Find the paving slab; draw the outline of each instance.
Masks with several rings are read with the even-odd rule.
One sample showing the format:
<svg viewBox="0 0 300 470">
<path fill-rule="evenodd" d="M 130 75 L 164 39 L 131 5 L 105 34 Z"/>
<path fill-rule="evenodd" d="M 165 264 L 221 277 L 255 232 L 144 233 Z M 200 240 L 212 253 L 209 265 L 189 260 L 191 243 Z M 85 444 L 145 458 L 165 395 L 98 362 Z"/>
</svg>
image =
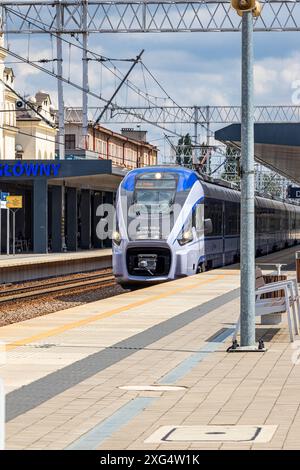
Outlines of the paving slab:
<svg viewBox="0 0 300 470">
<path fill-rule="evenodd" d="M 7 392 L 8 415 L 6 444 L 8 449 L 65 449 L 69 448 L 120 449 L 150 449 L 145 441 L 162 426 L 180 425 L 187 426 L 266 425 L 278 427 L 268 443 L 209 442 L 166 442 L 151 444 L 151 448 L 165 449 L 300 448 L 299 428 L 300 424 L 300 366 L 292 362 L 294 350 L 289 341 L 286 322 L 275 327 L 257 326 L 258 336 L 266 337 L 267 352 L 230 354 L 225 351 L 230 343 L 230 336 L 239 311 L 239 269 L 220 269 L 96 302 L 2 328 L 0 334 L 7 344 L 7 362 L 0 367 L 0 374 L 4 379 Z M 173 377 L 173 385 L 186 387 L 179 391 L 133 390 L 121 390 L 123 386 L 163 384 L 166 377 Z M 265 259 L 292 263 L 294 252 L 290 249 L 284 252 L 271 255 Z M 36 399 L 35 392 L 40 394 L 41 400 Z"/>
</svg>

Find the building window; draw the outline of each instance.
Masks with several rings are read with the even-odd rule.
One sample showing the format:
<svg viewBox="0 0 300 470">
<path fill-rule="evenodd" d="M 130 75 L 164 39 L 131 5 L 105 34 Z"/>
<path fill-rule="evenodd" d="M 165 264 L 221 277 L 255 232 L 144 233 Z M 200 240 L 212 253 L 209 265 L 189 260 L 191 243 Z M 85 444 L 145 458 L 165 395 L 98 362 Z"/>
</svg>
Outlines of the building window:
<svg viewBox="0 0 300 470">
<path fill-rule="evenodd" d="M 97 140 L 96 143 L 96 152 L 100 154 L 101 156 L 102 152 L 102 142 L 101 140 Z"/>
<path fill-rule="evenodd" d="M 65 149 L 67 150 L 71 149 L 75 149 L 75 134 L 65 134 Z"/>
<path fill-rule="evenodd" d="M 102 141 L 102 148 L 101 153 L 103 157 L 105 157 L 107 152 L 107 148 L 106 143 L 105 141 Z"/>
<path fill-rule="evenodd" d="M 9 125 L 10 121 L 10 110 L 9 103 L 5 103 L 5 110 L 7 110 L 5 118 L 5 124 Z"/>
<path fill-rule="evenodd" d="M 11 112 L 10 110 L 10 125 L 13 126 L 15 125 L 15 106 L 12 102 L 10 106 L 10 108 Z"/>
</svg>

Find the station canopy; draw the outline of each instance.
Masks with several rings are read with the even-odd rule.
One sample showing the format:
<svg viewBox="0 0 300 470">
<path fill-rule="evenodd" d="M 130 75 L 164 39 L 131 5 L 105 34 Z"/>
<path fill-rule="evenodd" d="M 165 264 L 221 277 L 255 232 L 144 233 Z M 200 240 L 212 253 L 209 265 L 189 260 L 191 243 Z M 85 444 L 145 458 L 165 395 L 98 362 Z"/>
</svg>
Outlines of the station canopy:
<svg viewBox="0 0 300 470">
<path fill-rule="evenodd" d="M 256 123 L 254 126 L 254 139 L 255 143 L 254 147 L 255 159 L 259 162 L 286 177 L 300 184 L 300 123 L 276 123 L 272 124 L 268 123 Z M 232 124 L 215 132 L 215 138 L 220 141 L 229 145 L 232 144 L 240 146 L 241 142 L 241 124 Z"/>
</svg>

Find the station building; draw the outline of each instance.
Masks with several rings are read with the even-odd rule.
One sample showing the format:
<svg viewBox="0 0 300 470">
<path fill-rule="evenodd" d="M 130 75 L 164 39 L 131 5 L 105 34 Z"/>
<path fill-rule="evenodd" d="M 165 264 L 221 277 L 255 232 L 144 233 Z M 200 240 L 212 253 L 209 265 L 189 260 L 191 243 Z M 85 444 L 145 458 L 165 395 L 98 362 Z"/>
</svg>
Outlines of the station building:
<svg viewBox="0 0 300 470">
<path fill-rule="evenodd" d="M 1 191 L 14 195 L 23 196 L 23 208 L 16 211 L 16 251 L 40 253 L 67 251 L 75 251 L 79 249 L 101 248 L 110 246 L 110 240 L 99 240 L 96 235 L 96 227 L 100 219 L 97 215 L 97 207 L 103 203 L 113 203 L 117 187 L 124 175 L 123 171 L 113 167 L 111 160 L 22 160 L 7 160 L 0 163 L 0 183 Z M 9 217 L 10 233 L 10 246 L 12 242 L 12 211 L 1 209 L 1 241 L 2 253 L 6 253 L 7 247 L 7 217 Z"/>
<path fill-rule="evenodd" d="M 41 253 L 66 251 L 75 251 L 79 249 L 104 248 L 111 246 L 111 239 L 101 240 L 97 238 L 96 229 L 101 217 L 96 211 L 100 204 L 114 204 L 117 188 L 128 170 L 137 166 L 144 166 L 138 159 L 125 166 L 116 164 L 112 158 L 94 158 L 94 153 L 82 150 L 80 155 L 66 155 L 66 160 L 50 159 L 38 159 L 17 158 L 0 160 L 0 192 L 23 197 L 23 208 L 16 211 L 16 252 L 25 252 Z M 7 217 L 7 210 L 1 209 L 1 253 L 7 253 L 7 225 L 10 224 L 10 253 L 12 249 L 12 212 Z M 157 152 L 155 147 L 151 146 L 153 155 Z M 151 163 L 155 164 L 156 158 L 152 156 Z M 131 143 L 130 139 L 126 139 L 127 146 Z"/>
<path fill-rule="evenodd" d="M 113 204 L 118 186 L 127 171 L 136 167 L 157 164 L 157 148 L 146 141 L 146 132 L 137 130 L 124 130 L 120 133 L 114 132 L 101 126 L 94 127 L 90 122 L 87 141 L 82 143 L 82 125 L 78 123 L 66 123 L 65 138 L 66 156 L 64 160 L 59 160 L 57 154 L 55 114 L 50 95 L 44 91 L 39 91 L 28 100 L 29 104 L 16 109 L 17 96 L 3 82 L 14 88 L 14 75 L 12 70 L 4 66 L 5 55 L 0 52 L 0 92 L 0 107 L 4 111 L 0 113 L 0 192 L 22 197 L 22 208 L 8 210 L 2 206 L 0 217 L 1 254 L 11 253 L 13 248 L 13 211 L 15 211 L 15 245 L 16 253 L 26 252 L 41 253 L 68 251 L 75 251 L 81 249 L 102 248 L 111 246 L 110 239 L 101 240 L 97 238 L 96 228 L 102 216 L 96 211 L 102 203 Z"/>
<path fill-rule="evenodd" d="M 124 167 L 131 169 L 142 166 L 154 165 L 157 160 L 157 148 L 147 142 L 147 132 L 143 130 L 127 128 L 123 129 L 118 133 L 99 125 L 94 126 L 94 122 L 89 122 L 86 136 L 82 137 L 82 125 L 78 118 L 78 110 L 72 117 L 72 113 L 68 113 L 68 120 L 65 124 L 65 151 L 67 156 L 75 155 L 80 157 L 84 157 L 88 154 L 90 158 L 110 159 L 114 165 Z"/>
</svg>

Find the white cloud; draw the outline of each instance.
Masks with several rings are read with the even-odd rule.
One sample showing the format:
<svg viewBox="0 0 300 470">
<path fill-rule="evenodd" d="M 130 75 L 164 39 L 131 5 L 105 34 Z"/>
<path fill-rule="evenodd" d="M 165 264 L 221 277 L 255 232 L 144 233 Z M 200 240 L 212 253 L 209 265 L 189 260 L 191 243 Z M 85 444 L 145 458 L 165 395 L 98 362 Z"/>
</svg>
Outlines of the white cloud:
<svg viewBox="0 0 300 470">
<path fill-rule="evenodd" d="M 300 54 L 291 53 L 293 54 L 279 59 L 271 58 L 263 59 L 256 62 L 254 74 L 255 80 L 255 93 L 257 103 L 270 104 L 291 104 L 292 94 L 292 85 L 294 81 L 300 79 Z"/>
<path fill-rule="evenodd" d="M 151 71 L 173 99 L 180 105 L 236 105 L 240 103 L 240 36 L 236 34 L 202 34 L 198 34 L 100 35 L 91 35 L 89 40 L 90 48 L 100 54 L 111 57 L 135 57 L 142 48 L 146 49 L 143 59 Z M 292 82 L 300 78 L 300 54 L 293 48 L 295 43 L 286 35 L 277 36 L 270 33 L 256 37 L 255 84 L 255 96 L 256 104 L 290 104 L 292 95 Z M 16 90 L 31 94 L 42 88 L 51 92 L 53 103 L 57 102 L 57 87 L 56 80 L 28 65 L 18 64 L 14 66 L 16 77 Z M 50 39 L 36 35 L 28 42 L 28 38 L 11 36 L 9 40 L 11 49 L 26 57 L 29 49 L 31 59 L 35 60 L 56 58 L 55 41 L 51 48 Z M 90 90 L 107 98 L 111 96 L 118 82 L 113 75 L 97 62 L 89 61 L 90 75 L 89 80 Z M 72 47 L 70 58 L 68 45 L 64 45 L 64 75 L 80 85 L 82 78 L 82 68 L 81 51 Z M 141 66 L 137 65 L 129 79 L 149 94 L 161 97 L 165 94 L 146 73 L 142 73 Z M 138 105 L 143 106 L 147 102 L 142 98 L 124 86 L 118 96 L 118 103 L 123 106 Z M 81 92 L 70 86 L 64 84 L 65 94 L 65 105 L 81 105 Z M 130 67 L 130 63 L 116 62 L 117 66 L 124 72 Z M 93 105 L 104 104 L 91 96 L 88 101 Z M 56 62 L 41 65 L 51 70 L 56 68 Z M 161 135 L 161 131 L 153 132 L 152 136 Z M 155 98 L 151 98 L 152 102 L 156 102 Z M 157 100 L 161 104 L 165 101 Z"/>
</svg>

